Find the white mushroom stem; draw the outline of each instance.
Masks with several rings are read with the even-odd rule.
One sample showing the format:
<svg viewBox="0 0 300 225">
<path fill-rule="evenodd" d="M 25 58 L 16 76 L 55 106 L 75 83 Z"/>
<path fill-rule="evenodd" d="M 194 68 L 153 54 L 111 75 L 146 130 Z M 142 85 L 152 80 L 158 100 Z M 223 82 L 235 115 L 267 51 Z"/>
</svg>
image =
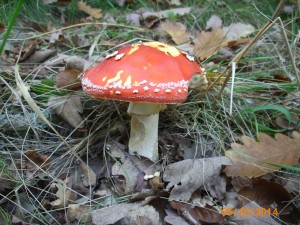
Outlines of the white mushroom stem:
<svg viewBox="0 0 300 225">
<path fill-rule="evenodd" d="M 132 154 L 138 153 L 137 154 L 148 158 L 154 162 L 158 160 L 158 129 L 159 115 L 159 111 L 166 109 L 166 104 L 142 103 L 138 103 L 130 102 L 128 109 L 128 114 L 132 116 L 131 121 L 131 127 L 129 143 L 129 153 Z"/>
</svg>

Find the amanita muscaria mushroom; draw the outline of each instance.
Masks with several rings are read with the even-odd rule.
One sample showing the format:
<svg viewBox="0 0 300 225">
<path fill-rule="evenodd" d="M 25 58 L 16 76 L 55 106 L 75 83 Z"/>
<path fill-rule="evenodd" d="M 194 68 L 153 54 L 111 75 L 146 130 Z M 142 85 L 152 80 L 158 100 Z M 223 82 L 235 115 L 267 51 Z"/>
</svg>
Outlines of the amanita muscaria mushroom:
<svg viewBox="0 0 300 225">
<path fill-rule="evenodd" d="M 88 70 L 82 77 L 82 86 L 84 91 L 89 95 L 98 98 L 111 99 L 130 102 L 128 112 L 132 116 L 131 123 L 131 129 L 129 143 L 129 154 L 137 153 L 154 161 L 158 160 L 158 129 L 159 111 L 164 110 L 167 104 L 178 103 L 184 102 L 187 98 L 189 81 L 194 78 L 206 81 L 203 70 L 198 65 L 190 55 L 164 43 L 156 42 L 146 42 L 124 47 L 107 56 L 105 60 L 101 62 L 95 67 Z"/>
</svg>

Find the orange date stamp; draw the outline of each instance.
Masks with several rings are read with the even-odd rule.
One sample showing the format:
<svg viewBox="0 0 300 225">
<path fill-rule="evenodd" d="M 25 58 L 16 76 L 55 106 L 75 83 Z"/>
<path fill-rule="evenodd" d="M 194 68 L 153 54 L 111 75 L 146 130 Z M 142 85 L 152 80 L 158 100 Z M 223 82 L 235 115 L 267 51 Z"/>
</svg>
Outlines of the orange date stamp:
<svg viewBox="0 0 300 225">
<path fill-rule="evenodd" d="M 278 216 L 278 212 L 277 208 L 273 209 L 269 208 L 263 208 L 259 207 L 255 208 L 249 208 L 245 207 L 243 208 L 238 208 L 240 209 L 234 208 L 223 208 L 221 213 L 222 213 L 223 216 L 233 216 L 254 217 L 252 216 L 257 217 L 269 216 L 273 215 L 274 216 Z"/>
</svg>

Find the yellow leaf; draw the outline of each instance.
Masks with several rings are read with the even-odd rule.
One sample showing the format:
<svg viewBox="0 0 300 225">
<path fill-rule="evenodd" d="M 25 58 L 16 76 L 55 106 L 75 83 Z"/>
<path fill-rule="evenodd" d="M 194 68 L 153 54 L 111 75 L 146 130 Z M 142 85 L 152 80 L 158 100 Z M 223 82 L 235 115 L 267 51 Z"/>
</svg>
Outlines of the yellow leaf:
<svg viewBox="0 0 300 225">
<path fill-rule="evenodd" d="M 102 10 L 100 9 L 93 8 L 85 3 L 86 2 L 79 1 L 81 2 L 77 2 L 77 5 L 78 9 L 84 12 L 97 19 L 100 19 L 102 16 Z"/>
<path fill-rule="evenodd" d="M 247 136 L 243 136 L 242 139 L 243 144 L 231 143 L 232 151 L 226 151 L 225 155 L 231 159 L 232 165 L 226 167 L 225 171 L 228 176 L 236 176 L 252 178 L 261 176 L 271 172 L 278 171 L 280 168 L 265 163 L 265 162 L 274 164 L 278 164 L 290 166 L 297 164 L 300 157 L 300 133 L 296 132 L 293 132 L 293 138 L 290 138 L 282 134 L 276 134 L 274 139 L 271 137 L 264 133 L 259 133 L 259 142 L 252 138 Z"/>
<path fill-rule="evenodd" d="M 218 52 L 220 48 L 226 45 L 226 38 L 224 33 L 222 29 L 218 28 L 220 29 L 216 29 L 211 32 L 207 32 L 203 31 L 198 34 L 197 38 L 193 40 L 195 44 L 194 51 L 194 55 L 195 55 L 201 60 L 203 60 Z"/>
</svg>

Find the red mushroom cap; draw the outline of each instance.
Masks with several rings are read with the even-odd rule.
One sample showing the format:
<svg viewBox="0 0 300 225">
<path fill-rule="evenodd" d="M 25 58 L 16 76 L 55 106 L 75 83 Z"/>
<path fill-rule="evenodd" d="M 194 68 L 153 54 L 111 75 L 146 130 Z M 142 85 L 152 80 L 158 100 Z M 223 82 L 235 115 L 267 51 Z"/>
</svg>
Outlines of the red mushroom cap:
<svg viewBox="0 0 300 225">
<path fill-rule="evenodd" d="M 192 76 L 196 74 L 202 74 L 203 71 L 194 60 L 192 56 L 180 51 L 174 47 L 158 42 L 147 42 L 130 46 L 124 47 L 115 52 L 107 57 L 95 67 L 90 69 L 83 75 L 82 82 L 83 89 L 88 95 L 99 98 L 106 98 L 125 101 L 134 102 L 163 103 L 176 103 L 183 102 L 187 99 L 188 83 Z"/>
</svg>

